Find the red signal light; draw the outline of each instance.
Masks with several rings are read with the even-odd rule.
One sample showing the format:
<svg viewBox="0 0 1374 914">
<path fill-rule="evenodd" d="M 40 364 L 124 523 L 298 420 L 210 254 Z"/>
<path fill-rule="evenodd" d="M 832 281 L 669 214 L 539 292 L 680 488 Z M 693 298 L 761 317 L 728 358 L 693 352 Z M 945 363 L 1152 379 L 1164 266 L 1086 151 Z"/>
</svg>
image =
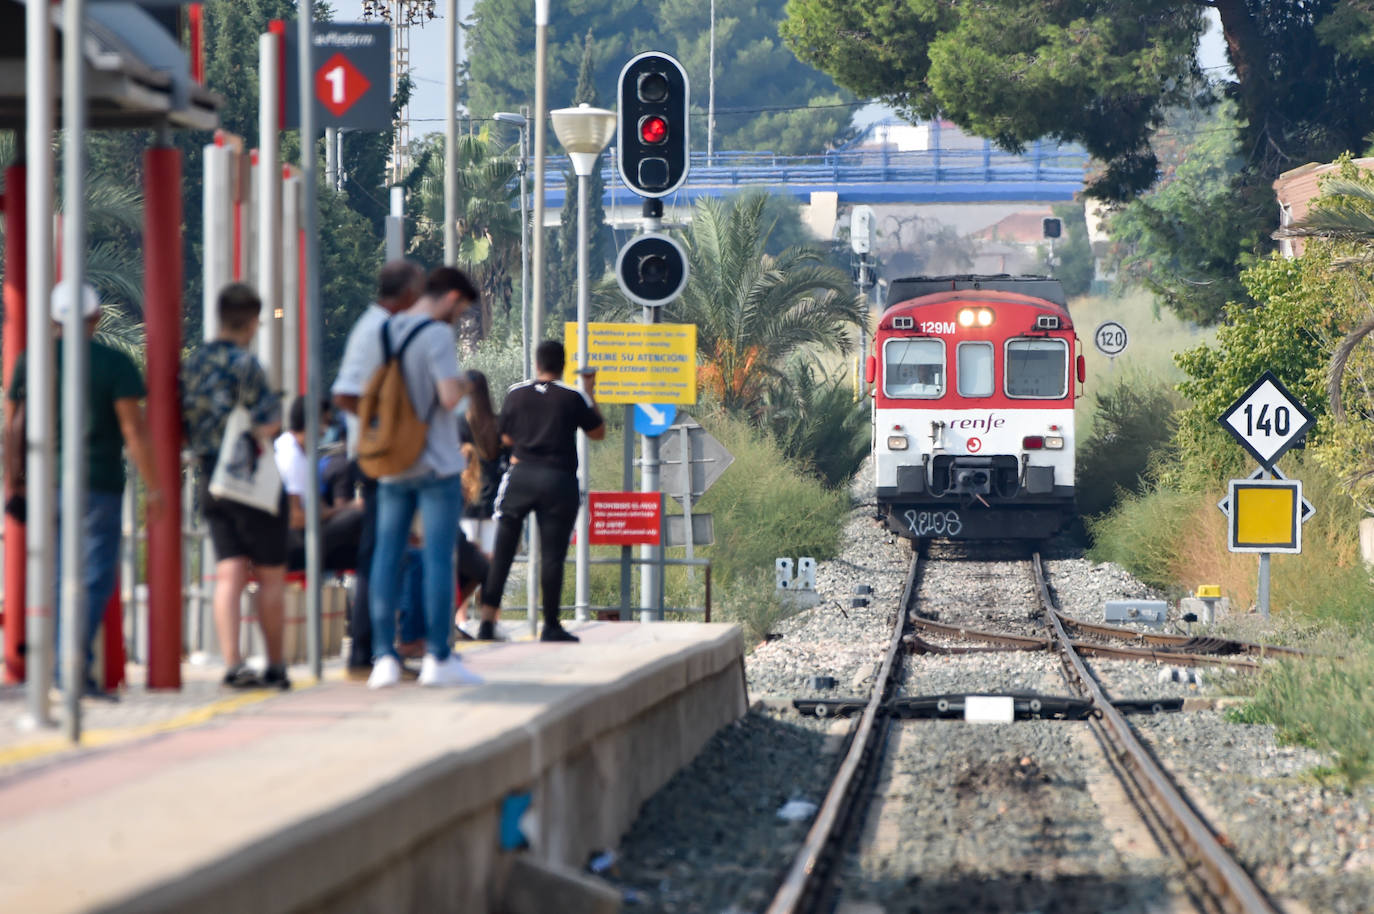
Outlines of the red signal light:
<svg viewBox="0 0 1374 914">
<path fill-rule="evenodd" d="M 648 116 L 643 119 L 639 126 L 640 136 L 643 143 L 647 145 L 659 145 L 667 141 L 668 131 L 668 125 L 666 120 L 659 116 Z"/>
</svg>

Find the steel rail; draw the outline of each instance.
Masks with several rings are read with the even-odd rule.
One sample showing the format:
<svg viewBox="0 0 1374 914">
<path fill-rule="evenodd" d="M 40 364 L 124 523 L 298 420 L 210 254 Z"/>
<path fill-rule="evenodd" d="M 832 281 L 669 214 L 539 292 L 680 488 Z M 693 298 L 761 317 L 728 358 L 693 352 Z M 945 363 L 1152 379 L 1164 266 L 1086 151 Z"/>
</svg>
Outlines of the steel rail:
<svg viewBox="0 0 1374 914">
<path fill-rule="evenodd" d="M 1149 660 L 1181 666 L 1211 665 L 1248 669 L 1258 668 L 1259 663 L 1233 654 L 1219 656 L 1092 644 L 1075 640 L 1071 644 L 1081 653 L 1126 660 Z M 1052 646 L 1052 640 L 1040 637 L 993 632 L 935 622 L 917 617 L 910 620 L 913 627 L 931 633 L 1000 645 L 1006 650 L 1049 650 Z M 923 643 L 926 648 L 936 648 L 935 652 L 966 653 L 978 650 L 969 648 L 943 648 Z"/>
<path fill-rule="evenodd" d="M 879 749 L 888 728 L 882 725 L 883 707 L 900 673 L 902 643 L 921 565 L 920 556 L 914 552 L 889 644 L 877 676 L 872 694 L 855 730 L 848 751 L 799 851 L 768 908 L 766 914 L 794 914 L 815 909 L 823 897 L 829 871 L 827 857 L 845 834 L 863 777 L 880 759 Z"/>
<path fill-rule="evenodd" d="M 1252 878 L 1225 849 L 1218 835 L 1204 822 L 1162 770 L 1118 710 L 1112 704 L 1075 649 L 1056 611 L 1047 613 L 1047 620 L 1059 640 L 1063 662 L 1098 708 L 1102 732 L 1112 743 L 1119 763 L 1140 791 L 1149 798 L 1151 808 L 1160 818 L 1174 840 L 1200 871 L 1199 876 L 1225 911 L 1247 914 L 1279 914 L 1278 910 Z M 1054 610 L 1038 551 L 1032 557 L 1031 562 L 1040 599 L 1046 609 Z"/>
<path fill-rule="evenodd" d="M 1141 632 L 1128 628 L 1084 621 L 1067 615 L 1056 609 L 1052 609 L 1053 614 L 1064 624 L 1080 630 L 1105 637 L 1111 637 L 1126 640 L 1140 640 L 1150 644 L 1183 647 L 1196 640 L 1191 636 L 1157 633 Z M 1222 644 L 1233 647 L 1239 652 L 1262 656 L 1273 654 L 1304 656 L 1307 652 L 1297 648 L 1223 639 L 1213 639 Z"/>
</svg>

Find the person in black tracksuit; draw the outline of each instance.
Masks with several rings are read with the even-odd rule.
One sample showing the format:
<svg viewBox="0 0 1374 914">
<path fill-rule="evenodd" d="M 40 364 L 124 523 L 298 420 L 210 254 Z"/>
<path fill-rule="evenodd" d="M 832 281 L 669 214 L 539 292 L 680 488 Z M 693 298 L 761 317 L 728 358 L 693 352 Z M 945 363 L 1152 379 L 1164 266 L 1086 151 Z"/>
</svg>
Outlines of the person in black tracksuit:
<svg viewBox="0 0 1374 914">
<path fill-rule="evenodd" d="M 540 542 L 540 576 L 545 626 L 541 634 L 541 641 L 578 641 L 577 637 L 562 628 L 559 617 L 565 557 L 580 505 L 577 475 L 576 432 L 580 427 L 592 441 L 605 438 L 605 425 L 593 398 L 593 378 L 587 377 L 587 393 L 559 382 L 565 363 L 564 347 L 557 341 L 543 341 L 536 350 L 536 379 L 515 385 L 507 393 L 498 423 L 504 444 L 512 448 L 511 467 L 502 478 L 495 505 L 497 533 L 492 563 L 482 593 L 482 619 L 494 623 L 526 515 L 535 512 Z"/>
</svg>

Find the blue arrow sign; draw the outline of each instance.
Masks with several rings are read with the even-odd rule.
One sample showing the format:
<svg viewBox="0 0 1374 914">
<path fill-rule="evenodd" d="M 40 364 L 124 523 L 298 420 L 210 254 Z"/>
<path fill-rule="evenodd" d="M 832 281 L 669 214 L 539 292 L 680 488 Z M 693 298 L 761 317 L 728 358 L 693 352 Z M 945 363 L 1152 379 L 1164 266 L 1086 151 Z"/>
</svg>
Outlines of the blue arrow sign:
<svg viewBox="0 0 1374 914">
<path fill-rule="evenodd" d="M 656 437 L 662 434 L 673 422 L 677 413 L 677 407 L 673 404 L 658 404 L 640 403 L 635 405 L 634 414 L 634 428 L 636 433 L 650 437 Z"/>
</svg>

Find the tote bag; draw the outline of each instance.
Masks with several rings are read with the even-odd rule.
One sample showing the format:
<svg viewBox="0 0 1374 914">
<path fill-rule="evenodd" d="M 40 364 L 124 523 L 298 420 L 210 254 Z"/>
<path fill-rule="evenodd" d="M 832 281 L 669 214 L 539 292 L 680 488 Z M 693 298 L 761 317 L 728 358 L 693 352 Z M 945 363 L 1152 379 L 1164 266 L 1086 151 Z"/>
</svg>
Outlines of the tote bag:
<svg viewBox="0 0 1374 914">
<path fill-rule="evenodd" d="M 272 449 L 262 447 L 252 434 L 252 422 L 249 411 L 239 402 L 229 414 L 223 439 L 208 489 L 213 498 L 236 502 L 274 516 L 279 513 L 282 485 Z"/>
</svg>

